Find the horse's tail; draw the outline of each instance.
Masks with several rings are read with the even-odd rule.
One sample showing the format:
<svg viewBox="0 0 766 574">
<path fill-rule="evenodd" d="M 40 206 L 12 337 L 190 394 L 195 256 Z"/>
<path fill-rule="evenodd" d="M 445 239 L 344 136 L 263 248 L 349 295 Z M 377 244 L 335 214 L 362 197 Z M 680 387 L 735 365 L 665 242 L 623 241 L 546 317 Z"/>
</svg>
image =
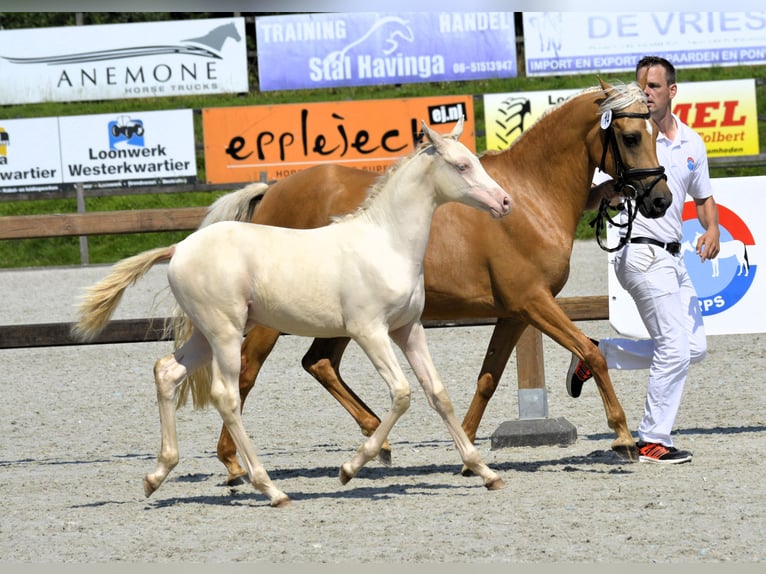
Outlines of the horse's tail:
<svg viewBox="0 0 766 574">
<path fill-rule="evenodd" d="M 268 189 L 269 185 L 258 181 L 243 188 L 220 197 L 209 207 L 207 213 L 199 227 L 204 227 L 213 223 L 221 221 L 250 221 L 257 206 L 265 193 Z"/>
<path fill-rule="evenodd" d="M 743 242 L 743 250 L 745 266 L 746 270 L 749 270 L 750 268 L 749 258 L 748 257 L 746 245 Z"/>
<path fill-rule="evenodd" d="M 81 300 L 78 312 L 79 320 L 72 328 L 72 336 L 79 341 L 89 341 L 96 337 L 105 327 L 121 300 L 123 294 L 126 289 L 149 271 L 152 266 L 158 262 L 169 260 L 175 251 L 175 245 L 167 247 L 156 248 L 122 260 L 115 264 L 110 274 L 98 283 L 88 288 Z"/>
<path fill-rule="evenodd" d="M 179 409 L 186 404 L 190 391 L 192 396 L 193 405 L 195 409 L 204 409 L 211 401 L 210 389 L 212 381 L 212 370 L 210 362 L 187 374 L 178 387 L 176 398 L 176 408 Z M 175 351 L 192 336 L 193 325 L 189 318 L 176 303 L 170 322 L 166 327 L 165 335 L 172 335 Z"/>
</svg>

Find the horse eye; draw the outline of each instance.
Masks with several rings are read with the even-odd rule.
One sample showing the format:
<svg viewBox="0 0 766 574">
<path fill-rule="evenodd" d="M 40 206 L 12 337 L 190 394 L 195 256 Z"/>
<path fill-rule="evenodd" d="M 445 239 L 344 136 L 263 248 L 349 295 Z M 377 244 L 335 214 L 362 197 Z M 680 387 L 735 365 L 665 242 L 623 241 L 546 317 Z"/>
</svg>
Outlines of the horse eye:
<svg viewBox="0 0 766 574">
<path fill-rule="evenodd" d="M 469 169 L 469 165 L 465 163 L 461 163 L 456 165 L 456 169 L 460 172 L 464 172 L 468 170 Z"/>
<path fill-rule="evenodd" d="M 639 136 L 632 134 L 624 134 L 623 137 L 624 144 L 628 147 L 632 147 L 638 145 L 640 140 Z"/>
</svg>

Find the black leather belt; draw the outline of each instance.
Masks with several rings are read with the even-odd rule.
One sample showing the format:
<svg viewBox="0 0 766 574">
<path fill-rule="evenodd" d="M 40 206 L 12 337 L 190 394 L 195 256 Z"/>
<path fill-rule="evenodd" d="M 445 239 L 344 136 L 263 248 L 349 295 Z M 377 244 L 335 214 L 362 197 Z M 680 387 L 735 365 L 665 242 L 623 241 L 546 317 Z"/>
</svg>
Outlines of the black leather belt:
<svg viewBox="0 0 766 574">
<path fill-rule="evenodd" d="M 662 248 L 668 251 L 672 255 L 676 255 L 680 252 L 681 244 L 677 242 L 664 243 L 658 240 L 652 238 L 646 237 L 634 237 L 629 240 L 630 243 L 643 244 L 649 244 L 657 246 Z"/>
</svg>

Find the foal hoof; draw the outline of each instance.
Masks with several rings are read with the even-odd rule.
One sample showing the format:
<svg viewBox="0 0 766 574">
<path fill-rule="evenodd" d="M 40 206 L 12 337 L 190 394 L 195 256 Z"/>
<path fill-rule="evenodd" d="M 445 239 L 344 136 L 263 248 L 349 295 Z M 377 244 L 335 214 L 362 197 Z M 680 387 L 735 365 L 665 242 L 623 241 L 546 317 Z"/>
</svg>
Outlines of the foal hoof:
<svg viewBox="0 0 766 574">
<path fill-rule="evenodd" d="M 491 480 L 484 486 L 489 490 L 500 490 L 505 488 L 505 484 L 502 478 L 498 477 Z"/>
<path fill-rule="evenodd" d="M 347 484 L 355 475 L 346 470 L 347 463 L 340 467 L 339 475 L 339 479 L 342 485 Z"/>
<path fill-rule="evenodd" d="M 613 445 L 612 450 L 618 454 L 621 458 L 627 461 L 634 462 L 638 460 L 638 452 L 637 448 L 635 444 L 630 446 L 622 445 Z"/>
<path fill-rule="evenodd" d="M 270 502 L 271 507 L 276 508 L 285 508 L 291 506 L 291 501 L 289 497 L 285 495 L 284 497 L 280 497 Z"/>
<path fill-rule="evenodd" d="M 150 475 L 147 474 L 144 478 L 143 483 L 145 497 L 149 497 L 156 491 L 160 484 L 156 484 L 151 480 Z"/>
</svg>

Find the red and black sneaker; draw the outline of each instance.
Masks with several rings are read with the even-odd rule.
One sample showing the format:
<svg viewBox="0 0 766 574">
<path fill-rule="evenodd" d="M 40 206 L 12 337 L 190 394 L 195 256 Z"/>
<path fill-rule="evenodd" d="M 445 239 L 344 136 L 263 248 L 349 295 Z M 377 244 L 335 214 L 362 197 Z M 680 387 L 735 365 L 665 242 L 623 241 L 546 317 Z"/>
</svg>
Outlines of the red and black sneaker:
<svg viewBox="0 0 766 574">
<path fill-rule="evenodd" d="M 575 399 L 580 396 L 583 384 L 593 376 L 592 372 L 573 352 L 572 357 L 566 378 L 566 385 L 568 394 Z M 591 339 L 594 345 L 598 346 L 600 341 Z"/>
<path fill-rule="evenodd" d="M 692 453 L 663 445 L 658 443 L 647 443 L 640 440 L 637 444 L 640 462 L 660 464 L 677 464 L 691 462 L 692 458 Z"/>
</svg>

